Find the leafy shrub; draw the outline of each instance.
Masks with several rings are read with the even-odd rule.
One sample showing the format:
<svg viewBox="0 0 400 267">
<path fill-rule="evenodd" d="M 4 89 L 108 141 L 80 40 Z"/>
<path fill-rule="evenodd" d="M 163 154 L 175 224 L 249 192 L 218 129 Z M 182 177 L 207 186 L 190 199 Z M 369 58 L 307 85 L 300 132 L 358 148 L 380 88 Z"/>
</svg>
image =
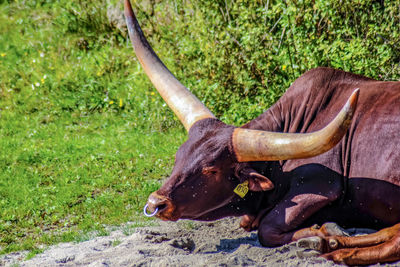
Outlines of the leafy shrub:
<svg viewBox="0 0 400 267">
<path fill-rule="evenodd" d="M 160 1 L 148 0 L 134 3 L 134 7 L 144 31 L 153 47 L 172 72 L 203 101 L 220 118 L 226 122 L 240 125 L 260 114 L 279 98 L 296 78 L 309 69 L 319 66 L 327 66 L 345 70 L 382 80 L 398 80 L 400 76 L 400 10 L 397 1 L 385 1 L 361 0 L 356 4 L 352 1 L 321 0 L 255 1 L 203 1 L 173 0 Z M 53 22 L 61 32 L 68 37 L 61 46 L 57 48 L 67 65 L 78 65 L 77 70 L 67 71 L 53 84 L 59 93 L 54 96 L 55 105 L 64 110 L 100 111 L 108 108 L 107 98 L 116 103 L 122 94 L 126 111 L 148 109 L 149 119 L 153 119 L 157 128 L 167 128 L 178 124 L 175 118 L 167 108 L 161 107 L 163 103 L 159 97 L 150 95 L 154 90 L 137 66 L 137 61 L 124 33 L 107 18 L 107 9 L 116 6 L 123 7 L 118 0 L 84 1 L 80 0 L 55 2 L 54 1 L 30 1 L 29 7 L 45 5 L 56 18 Z M 14 73 L 10 76 L 10 84 L 23 79 Z M 31 20 L 32 27 L 37 27 L 37 20 Z M 95 72 L 87 64 L 98 66 Z M 69 101 L 58 101 L 60 95 Z M 13 8 L 21 5 L 17 0 Z M 143 104 L 152 99 L 150 105 Z M 140 108 L 136 103 L 141 102 Z M 78 49 L 71 49 L 71 45 Z"/>
<path fill-rule="evenodd" d="M 147 9 L 137 5 L 138 12 L 145 31 L 149 33 L 154 47 L 178 77 L 199 96 L 211 109 L 217 115 L 230 123 L 241 124 L 253 118 L 274 103 L 296 78 L 309 69 L 319 66 L 333 67 L 382 80 L 398 80 L 400 76 L 400 9 L 397 1 L 384 1 L 360 0 L 356 4 L 352 1 L 321 0 L 261 1 L 233 1 L 163 1 Z"/>
</svg>

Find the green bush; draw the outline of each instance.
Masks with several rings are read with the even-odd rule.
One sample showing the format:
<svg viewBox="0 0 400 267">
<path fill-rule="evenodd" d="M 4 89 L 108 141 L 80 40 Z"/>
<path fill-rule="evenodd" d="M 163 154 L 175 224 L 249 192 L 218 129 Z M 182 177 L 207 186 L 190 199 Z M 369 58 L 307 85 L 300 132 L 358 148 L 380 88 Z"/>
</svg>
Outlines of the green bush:
<svg viewBox="0 0 400 267">
<path fill-rule="evenodd" d="M 134 3 L 134 8 L 144 31 L 153 47 L 172 72 L 203 101 L 220 118 L 226 122 L 240 125 L 260 114 L 279 98 L 296 78 L 309 69 L 319 66 L 328 66 L 382 80 L 398 80 L 400 76 L 400 13 L 397 1 L 387 1 L 359 0 L 356 5 L 353 1 L 322 0 L 260 1 L 163 1 L 148 0 Z M 141 80 L 150 94 L 153 89 L 140 70 L 136 69 L 137 63 L 132 48 L 127 45 L 126 34 L 110 23 L 107 17 L 107 7 L 122 6 L 117 0 L 87 1 L 39 1 L 30 1 L 26 9 L 35 7 L 44 9 L 55 18 L 52 22 L 64 37 L 62 47 L 56 47 L 67 64 L 80 64 L 79 71 L 65 72 L 72 79 L 58 79 L 55 85 L 67 101 L 59 101 L 55 98 L 56 105 L 64 109 L 99 110 L 107 107 L 103 99 L 112 96 L 117 103 L 116 94 L 128 95 L 132 73 L 138 73 L 134 77 Z M 173 115 L 167 110 L 159 107 L 163 101 L 157 98 L 156 105 L 151 105 L 151 117 L 166 127 L 176 125 Z M 33 28 L 41 28 L 35 22 L 50 22 L 50 18 L 37 20 L 34 14 L 27 17 Z M 25 1 L 16 1 L 9 10 L 21 8 Z M 126 100 L 126 109 L 135 109 L 136 105 L 130 103 L 132 97 Z M 98 70 L 94 73 L 83 64 L 98 65 Z M 14 72 L 14 83 L 24 78 Z M 70 94 L 78 94 L 84 98 L 77 99 Z M 163 113 L 154 116 L 154 111 Z M 76 84 L 83 84 L 78 90 Z M 105 78 L 104 82 L 97 81 Z"/>
<path fill-rule="evenodd" d="M 398 80 L 400 76 L 400 9 L 397 1 L 385 1 L 384 6 L 378 1 L 339 1 L 335 0 L 249 1 L 220 1 L 163 1 L 148 9 L 135 5 L 144 29 L 150 36 L 153 46 L 174 73 L 204 101 L 217 116 L 230 123 L 241 124 L 255 117 L 277 100 L 297 77 L 309 69 L 319 66 L 328 66 L 360 74 L 381 80 Z"/>
</svg>

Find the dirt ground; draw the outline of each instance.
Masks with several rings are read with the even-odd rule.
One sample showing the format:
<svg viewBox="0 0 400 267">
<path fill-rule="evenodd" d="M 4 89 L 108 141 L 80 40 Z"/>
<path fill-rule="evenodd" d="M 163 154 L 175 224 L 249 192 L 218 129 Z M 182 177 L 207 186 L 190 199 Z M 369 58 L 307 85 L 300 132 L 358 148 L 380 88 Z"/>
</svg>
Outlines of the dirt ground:
<svg viewBox="0 0 400 267">
<path fill-rule="evenodd" d="M 13 253 L 0 257 L 0 265 L 13 266 L 113 266 L 255 266 L 341 266 L 315 256 L 315 252 L 297 247 L 295 243 L 275 248 L 262 248 L 258 242 L 256 232 L 248 233 L 239 228 L 239 220 L 231 218 L 209 223 L 182 221 L 176 223 L 170 222 L 160 222 L 159 226 L 136 228 L 131 235 L 125 235 L 123 230 L 112 231 L 109 236 L 99 237 L 80 243 L 63 243 L 51 247 L 27 261 L 23 261 L 27 252 Z M 389 266 L 400 266 L 400 264 L 390 264 Z"/>
</svg>

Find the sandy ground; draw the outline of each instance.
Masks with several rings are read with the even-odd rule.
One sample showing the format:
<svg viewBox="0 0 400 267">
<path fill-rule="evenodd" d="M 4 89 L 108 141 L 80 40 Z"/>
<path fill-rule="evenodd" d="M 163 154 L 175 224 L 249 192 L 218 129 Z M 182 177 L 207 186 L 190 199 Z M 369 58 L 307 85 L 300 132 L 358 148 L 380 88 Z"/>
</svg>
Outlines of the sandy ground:
<svg viewBox="0 0 400 267">
<path fill-rule="evenodd" d="M 259 243 L 255 232 L 248 233 L 239 228 L 239 221 L 235 219 L 224 219 L 213 223 L 206 223 L 182 221 L 177 223 L 169 222 L 160 222 L 159 226 L 136 228 L 131 235 L 125 235 L 123 230 L 112 231 L 109 236 L 99 237 L 80 243 L 63 243 L 51 247 L 42 253 L 27 261 L 23 261 L 27 252 L 13 253 L 0 257 L 0 265 L 13 266 L 113 266 L 255 266 L 340 266 L 315 256 L 313 251 L 298 248 L 294 243 L 271 249 L 261 247 Z M 399 263 L 386 266 L 400 266 Z"/>
</svg>

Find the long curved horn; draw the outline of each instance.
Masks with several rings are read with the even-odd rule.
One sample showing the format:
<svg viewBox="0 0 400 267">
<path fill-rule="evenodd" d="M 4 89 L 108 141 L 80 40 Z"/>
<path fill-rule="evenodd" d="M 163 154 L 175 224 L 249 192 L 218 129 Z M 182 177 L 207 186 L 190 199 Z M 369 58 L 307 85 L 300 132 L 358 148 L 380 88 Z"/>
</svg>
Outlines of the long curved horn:
<svg viewBox="0 0 400 267">
<path fill-rule="evenodd" d="M 134 14 L 129 0 L 125 0 L 125 16 L 131 41 L 137 56 L 148 77 L 168 105 L 178 117 L 188 132 L 194 123 L 202 119 L 215 117 L 186 87 L 181 84 L 162 62 L 155 53 L 144 36 L 137 20 Z"/>
<path fill-rule="evenodd" d="M 310 133 L 283 133 L 237 128 L 233 131 L 232 142 L 234 151 L 239 162 L 259 161 L 268 161 L 283 160 L 312 157 L 323 153 L 334 147 L 346 133 L 350 125 L 356 107 L 360 89 L 356 89 L 349 98 L 344 106 L 335 118 L 325 127 L 318 131 Z"/>
</svg>

